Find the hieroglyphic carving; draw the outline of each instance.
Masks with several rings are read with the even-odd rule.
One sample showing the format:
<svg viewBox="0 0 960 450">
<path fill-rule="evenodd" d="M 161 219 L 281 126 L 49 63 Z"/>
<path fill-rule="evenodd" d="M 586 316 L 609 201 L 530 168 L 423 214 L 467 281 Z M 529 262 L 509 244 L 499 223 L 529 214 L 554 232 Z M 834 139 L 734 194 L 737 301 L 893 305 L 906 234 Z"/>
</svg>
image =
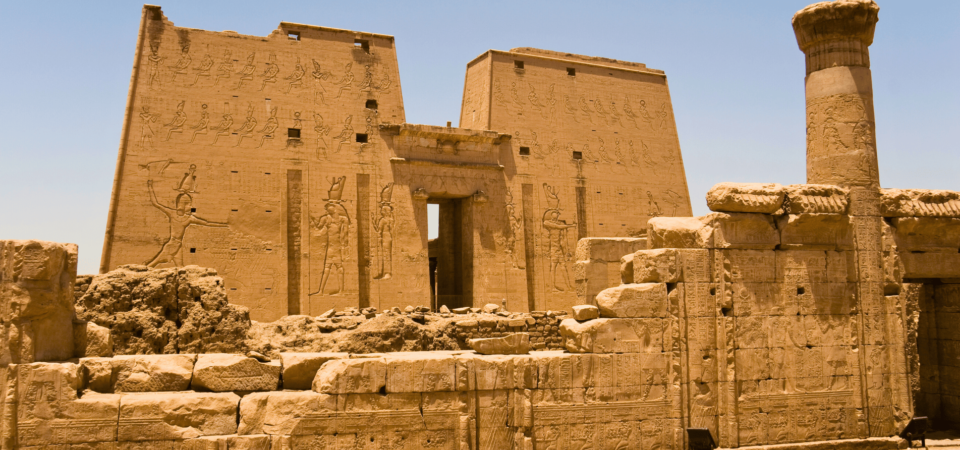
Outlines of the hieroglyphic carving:
<svg viewBox="0 0 960 450">
<path fill-rule="evenodd" d="M 287 292 L 288 296 L 287 307 L 287 315 L 293 315 L 300 314 L 301 253 L 302 245 L 302 237 L 301 228 L 303 192 L 302 179 L 302 170 L 290 169 L 287 174 L 286 218 L 287 224 L 286 230 L 287 246 Z"/>
<path fill-rule="evenodd" d="M 314 119 L 315 125 L 313 129 L 317 132 L 317 159 L 324 159 L 328 156 L 326 154 L 327 144 L 323 136 L 328 135 L 330 130 L 330 127 L 324 125 L 324 118 L 318 113 L 314 113 Z"/>
<path fill-rule="evenodd" d="M 168 128 L 168 131 L 165 140 L 170 140 L 173 133 L 182 133 L 184 125 L 187 119 L 187 115 L 184 111 L 185 101 L 181 101 L 178 105 L 173 119 L 168 123 L 163 126 Z"/>
<path fill-rule="evenodd" d="M 154 188 L 153 179 L 148 179 L 147 184 L 151 201 L 154 207 L 167 216 L 169 224 L 169 236 L 155 257 L 145 263 L 149 267 L 155 267 L 160 264 L 171 263 L 177 266 L 183 265 L 182 256 L 183 239 L 188 227 L 195 225 L 211 227 L 228 227 L 226 223 L 213 222 L 197 217 L 191 208 L 193 199 L 191 194 L 196 194 L 196 178 L 194 174 L 196 166 L 191 164 L 190 171 L 186 173 L 177 190 L 180 193 L 176 196 L 174 208 L 161 204 L 158 200 Z M 179 254 L 179 262 L 177 258 Z"/>
<path fill-rule="evenodd" d="M 200 119 L 197 124 L 191 127 L 192 130 L 194 130 L 190 141 L 192 143 L 194 142 L 197 136 L 201 134 L 206 135 L 209 129 L 209 114 L 207 110 L 207 104 L 202 104 L 202 108 L 201 115 Z"/>
<path fill-rule="evenodd" d="M 394 183 L 388 183 L 381 191 L 379 204 L 379 217 L 373 221 L 373 226 L 375 231 L 378 235 L 378 262 L 379 274 L 373 279 L 389 279 L 392 277 L 393 241 L 395 221 L 393 213 L 393 207 L 392 196 Z"/>
<path fill-rule="evenodd" d="M 348 115 L 344 122 L 344 127 L 339 134 L 331 139 L 339 141 L 335 153 L 339 153 L 343 145 L 349 143 L 354 137 L 354 130 L 351 124 L 353 115 Z"/>
<path fill-rule="evenodd" d="M 523 228 L 523 220 L 522 213 L 519 217 L 516 212 L 516 207 L 511 190 L 507 187 L 506 192 L 506 202 L 505 206 L 508 225 L 508 229 L 505 234 L 505 250 L 514 268 L 524 269 L 525 265 L 523 256 L 517 247 L 517 243 Z"/>
<path fill-rule="evenodd" d="M 277 77 L 280 71 L 280 69 L 276 62 L 277 59 L 275 54 L 270 54 L 268 58 L 267 66 L 263 73 L 260 76 L 263 78 L 261 86 L 259 90 L 263 91 L 267 83 L 277 83 Z"/>
<path fill-rule="evenodd" d="M 321 82 L 327 80 L 332 74 L 328 71 L 324 71 L 319 62 L 315 59 L 312 60 L 314 69 L 311 73 L 314 80 L 315 89 L 314 90 L 314 104 L 325 104 L 324 94 L 326 91 Z"/>
<path fill-rule="evenodd" d="M 177 62 L 172 66 L 167 67 L 173 72 L 172 82 L 175 82 L 178 75 L 187 75 L 189 67 L 192 62 L 192 59 L 189 53 L 190 48 L 189 43 L 181 43 L 181 53 Z"/>
<path fill-rule="evenodd" d="M 570 255 L 566 248 L 566 230 L 577 226 L 577 222 L 568 224 L 565 220 L 560 219 L 561 211 L 558 190 L 547 183 L 543 183 L 544 192 L 548 200 L 548 206 L 542 217 L 542 226 L 546 230 L 547 244 L 547 250 L 549 257 L 549 269 L 553 286 L 556 291 L 564 291 L 570 288 L 568 266 Z M 558 271 L 563 283 L 562 287 L 558 282 Z"/>
<path fill-rule="evenodd" d="M 197 72 L 194 81 L 189 85 L 192 86 L 196 85 L 199 81 L 200 77 L 209 77 L 211 69 L 215 63 L 213 59 L 209 54 L 205 54 L 201 61 L 199 66 L 195 67 L 193 70 Z"/>
<path fill-rule="evenodd" d="M 158 50 L 158 45 L 154 44 L 151 44 L 151 54 L 147 56 L 148 74 L 148 84 L 151 89 L 154 89 L 155 84 L 160 89 L 162 89 L 162 83 L 160 71 L 160 65 L 164 58 L 159 55 Z"/>
<path fill-rule="evenodd" d="M 211 129 L 216 131 L 214 140 L 212 144 L 216 144 L 220 136 L 230 136 L 233 123 L 233 119 L 232 115 L 230 111 L 229 103 L 224 103 L 224 112 L 221 119 L 220 123 L 216 126 Z"/>
<path fill-rule="evenodd" d="M 232 53 L 230 49 L 224 51 L 223 57 L 217 67 L 217 76 L 215 80 L 214 85 L 215 86 L 219 85 L 220 80 L 226 78 L 230 78 L 232 73 L 234 69 L 232 55 Z"/>
<path fill-rule="evenodd" d="M 247 114 L 245 121 L 238 129 L 234 130 L 234 134 L 238 134 L 238 140 L 234 147 L 239 147 L 245 137 L 252 137 L 255 129 L 258 122 L 254 115 L 254 107 L 252 103 L 248 105 Z"/>
<path fill-rule="evenodd" d="M 276 116 L 279 108 L 275 107 L 270 110 L 270 116 L 265 123 L 263 127 L 259 132 L 263 135 L 259 144 L 256 148 L 261 148 L 267 139 L 273 140 L 273 134 L 279 126 L 279 122 Z"/>
<path fill-rule="evenodd" d="M 338 93 L 335 98 L 339 99 L 344 91 L 352 91 L 352 84 L 354 79 L 354 75 L 352 71 L 352 63 L 348 62 L 344 68 L 344 75 L 338 82 L 334 83 L 339 86 Z"/>
<path fill-rule="evenodd" d="M 299 88 L 303 86 L 303 78 L 306 72 L 306 70 L 301 63 L 299 56 L 296 61 L 294 70 L 291 74 L 284 78 L 288 83 L 288 87 L 287 92 L 289 93 L 295 88 Z"/>
<path fill-rule="evenodd" d="M 256 66 L 254 64 L 256 54 L 257 53 L 253 52 L 248 55 L 246 59 L 246 63 L 237 74 L 240 75 L 236 88 L 238 89 L 242 88 L 243 82 L 246 81 L 253 81 L 253 75 L 256 70 Z"/>
<path fill-rule="evenodd" d="M 141 149 L 151 148 L 153 145 L 153 139 L 155 135 L 155 132 L 152 124 L 156 123 L 159 119 L 159 115 L 150 112 L 150 106 L 146 105 L 142 105 L 139 116 L 141 120 L 141 136 L 139 141 L 139 145 Z"/>
<path fill-rule="evenodd" d="M 345 176 L 329 179 L 331 185 L 325 205 L 325 214 L 317 218 L 311 218 L 311 225 L 316 235 L 321 241 L 321 280 L 318 290 L 309 295 L 326 295 L 325 288 L 332 272 L 336 272 L 338 279 L 337 289 L 330 295 L 336 295 L 344 291 L 344 272 L 343 263 L 347 258 L 347 253 L 350 222 L 349 213 L 343 205 L 342 196 L 346 178 Z"/>
</svg>

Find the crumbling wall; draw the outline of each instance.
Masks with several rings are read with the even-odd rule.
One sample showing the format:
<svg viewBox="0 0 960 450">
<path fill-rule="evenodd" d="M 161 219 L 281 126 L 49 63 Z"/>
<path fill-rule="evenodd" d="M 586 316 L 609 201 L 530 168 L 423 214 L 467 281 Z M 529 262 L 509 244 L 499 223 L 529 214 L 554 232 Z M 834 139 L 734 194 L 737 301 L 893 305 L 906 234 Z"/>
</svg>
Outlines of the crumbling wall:
<svg viewBox="0 0 960 450">
<path fill-rule="evenodd" d="M 246 307 L 229 304 L 222 280 L 214 270 L 191 266 L 167 269 L 149 269 L 145 266 L 129 265 L 101 275 L 94 276 L 82 296 L 76 299 L 77 317 L 109 329 L 116 354 L 159 354 L 221 352 L 235 352 L 244 350 L 244 340 L 250 325 L 249 313 Z"/>
</svg>

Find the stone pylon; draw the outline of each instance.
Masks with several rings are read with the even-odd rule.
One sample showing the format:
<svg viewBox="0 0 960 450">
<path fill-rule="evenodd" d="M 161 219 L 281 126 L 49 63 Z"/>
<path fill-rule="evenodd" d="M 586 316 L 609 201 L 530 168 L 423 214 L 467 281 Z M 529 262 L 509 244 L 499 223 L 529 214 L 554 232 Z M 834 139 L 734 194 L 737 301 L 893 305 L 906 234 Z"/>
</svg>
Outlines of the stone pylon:
<svg viewBox="0 0 960 450">
<path fill-rule="evenodd" d="M 872 82 L 868 47 L 872 44 L 879 8 L 873 0 L 839 0 L 813 4 L 795 14 L 792 23 L 799 46 L 806 56 L 807 166 L 807 182 L 811 184 L 825 184 L 849 187 L 864 187 L 879 188 L 879 180 L 875 138 Z"/>
</svg>

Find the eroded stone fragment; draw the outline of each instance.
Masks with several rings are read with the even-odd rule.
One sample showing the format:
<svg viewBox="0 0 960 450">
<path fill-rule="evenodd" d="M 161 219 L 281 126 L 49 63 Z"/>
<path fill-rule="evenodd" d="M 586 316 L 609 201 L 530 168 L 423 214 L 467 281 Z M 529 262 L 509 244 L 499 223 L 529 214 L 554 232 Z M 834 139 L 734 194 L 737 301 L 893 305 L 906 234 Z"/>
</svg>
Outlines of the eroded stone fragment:
<svg viewBox="0 0 960 450">
<path fill-rule="evenodd" d="M 880 189 L 880 212 L 883 217 L 960 217 L 960 192 L 940 190 L 904 189 Z"/>
<path fill-rule="evenodd" d="M 124 355 L 112 358 L 113 372 L 112 378 L 113 392 L 139 392 L 182 391 L 188 389 L 191 381 L 196 355 Z"/>
<path fill-rule="evenodd" d="M 232 393 L 168 392 L 170 393 L 143 393 L 122 395 L 120 403 L 118 440 L 126 441 L 176 440 L 194 438 L 202 436 L 231 435 L 237 433 L 237 415 L 240 397 Z"/>
<path fill-rule="evenodd" d="M 282 392 L 274 392 L 252 393 L 243 397 L 239 404 L 240 420 L 237 435 L 246 435 L 264 434 L 273 435 L 294 435 L 304 419 L 309 417 L 314 419 L 326 415 L 331 419 L 331 435 L 334 431 L 332 424 L 337 408 L 337 396 L 322 394 L 311 391 L 295 392 L 286 391 Z M 313 430 L 319 433 L 323 430 Z"/>
<path fill-rule="evenodd" d="M 115 441 L 117 436 L 117 418 L 120 396 L 91 394 L 78 399 L 77 393 L 80 386 L 79 367 L 72 363 L 34 363 L 16 365 L 16 415 L 10 419 L 15 420 L 19 446 L 23 447 L 35 445 L 74 444 Z"/>
<path fill-rule="evenodd" d="M 633 283 L 673 283 L 679 281 L 681 272 L 679 262 L 679 254 L 677 250 L 673 249 L 658 249 L 654 250 L 642 250 L 638 251 L 633 254 Z"/>
<path fill-rule="evenodd" d="M 314 378 L 312 387 L 314 391 L 326 394 L 372 393 L 377 393 L 384 389 L 386 384 L 386 365 L 383 358 L 364 358 L 360 359 L 332 360 L 324 363 Z"/>
<path fill-rule="evenodd" d="M 806 213 L 823 214 L 846 214 L 849 202 L 849 190 L 838 186 L 811 184 L 798 184 L 785 187 L 786 195 L 785 210 L 791 214 L 802 214 Z"/>
<path fill-rule="evenodd" d="M 74 338 L 73 321 L 75 314 L 73 297 L 77 263 L 77 245 L 31 240 L 0 240 L 0 321 L 4 326 L 4 332 L 0 336 L 0 365 L 41 361 L 61 361 L 71 359 L 74 354 Z"/>
<path fill-rule="evenodd" d="M 283 389 L 307 390 L 311 389 L 312 383 L 318 371 L 323 364 L 328 361 L 338 359 L 345 359 L 349 357 L 348 353 L 331 352 L 311 353 L 300 353 L 292 352 L 290 353 L 281 353 L 280 357 L 282 364 L 282 377 Z"/>
<path fill-rule="evenodd" d="M 74 332 L 75 356 L 80 357 L 106 357 L 113 356 L 113 342 L 110 330 L 91 322 L 74 323 Z"/>
<path fill-rule="evenodd" d="M 663 338 L 662 331 L 663 319 L 608 319 L 602 318 L 580 323 L 573 319 L 564 319 L 560 325 L 560 332 L 567 350 L 572 353 L 617 353 L 662 352 Z"/>
<path fill-rule="evenodd" d="M 803 214 L 789 214 L 778 217 L 777 221 L 781 242 L 781 249 L 836 250 L 854 250 L 853 224 L 850 216 L 843 214 L 827 214 L 805 213 Z"/>
<path fill-rule="evenodd" d="M 574 319 L 581 322 L 598 318 L 599 316 L 599 310 L 597 306 L 591 305 L 576 305 L 572 307 Z"/>
<path fill-rule="evenodd" d="M 667 311 L 668 299 L 666 285 L 662 283 L 642 283 L 638 284 L 627 284 L 607 289 L 598 294 L 596 299 L 601 317 L 614 318 L 655 317 L 660 318 L 665 317 Z"/>
<path fill-rule="evenodd" d="M 480 354 L 527 354 L 531 350 L 529 335 L 528 333 L 516 333 L 504 337 L 494 338 L 481 338 L 468 340 L 468 345 Z"/>
<path fill-rule="evenodd" d="M 773 249 L 781 242 L 771 216 L 764 214 L 742 213 L 713 213 L 702 217 L 655 217 L 648 221 L 649 249 L 669 248 L 742 249 Z"/>
<path fill-rule="evenodd" d="M 709 191 L 706 196 L 708 206 L 712 211 L 723 212 L 739 212 L 772 214 L 782 207 L 784 198 L 784 190 L 782 185 L 774 183 L 769 184 L 755 183 L 736 183 L 725 182 L 714 185 Z"/>
<path fill-rule="evenodd" d="M 201 354 L 198 358 L 194 368 L 191 386 L 194 390 L 203 391 L 223 392 L 232 391 L 266 391 L 279 389 L 281 366 L 280 361 L 263 363 L 247 356 L 230 354 Z"/>
</svg>

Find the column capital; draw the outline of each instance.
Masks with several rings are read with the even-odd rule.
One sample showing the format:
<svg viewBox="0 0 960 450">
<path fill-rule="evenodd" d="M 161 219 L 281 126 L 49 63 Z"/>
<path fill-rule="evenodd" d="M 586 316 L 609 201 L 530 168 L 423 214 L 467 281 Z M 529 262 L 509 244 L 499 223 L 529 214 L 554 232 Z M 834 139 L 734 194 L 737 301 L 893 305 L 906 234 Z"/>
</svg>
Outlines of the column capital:
<svg viewBox="0 0 960 450">
<path fill-rule="evenodd" d="M 838 66 L 856 66 L 869 67 L 869 58 L 868 47 L 872 44 L 878 16 L 879 6 L 872 0 L 838 0 L 817 3 L 806 7 L 795 14 L 791 20 L 799 47 L 806 55 L 807 74 L 826 68 Z"/>
</svg>

